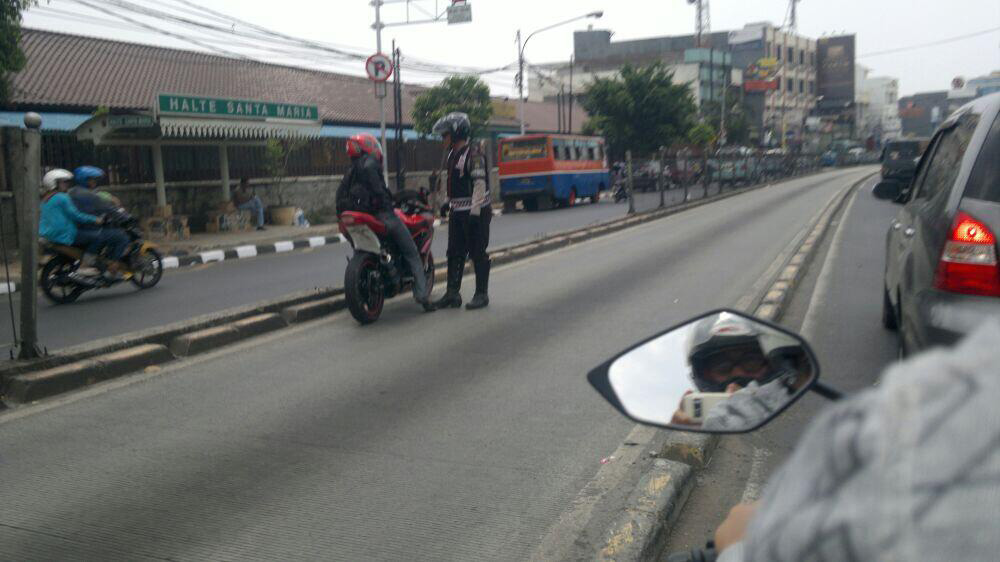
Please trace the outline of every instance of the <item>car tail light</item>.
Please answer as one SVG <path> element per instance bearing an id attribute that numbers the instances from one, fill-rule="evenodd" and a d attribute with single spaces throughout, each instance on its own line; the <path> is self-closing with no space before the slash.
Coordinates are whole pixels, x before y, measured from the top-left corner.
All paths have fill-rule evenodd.
<path id="1" fill-rule="evenodd" d="M 997 262 L 996 238 L 993 232 L 983 223 L 963 212 L 959 212 L 954 219 L 951 231 L 941 256 L 935 281 L 935 287 L 946 291 L 967 294 L 991 296 L 1000 296 L 1000 269 Z"/>

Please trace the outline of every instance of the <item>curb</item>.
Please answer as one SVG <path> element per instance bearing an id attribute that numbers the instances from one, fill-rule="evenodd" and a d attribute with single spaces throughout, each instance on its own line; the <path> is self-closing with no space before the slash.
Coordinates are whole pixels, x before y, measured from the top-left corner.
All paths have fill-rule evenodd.
<path id="1" fill-rule="evenodd" d="M 0 369 L 3 398 L 16 404 L 48 397 L 110 378 L 139 370 L 154 363 L 138 365 L 119 359 L 114 352 L 122 352 L 126 358 L 154 346 L 166 353 L 162 362 L 215 349 L 249 337 L 328 315 L 346 308 L 342 289 L 325 288 L 302 292 L 142 331 L 127 337 L 112 337 L 65 349 L 61 353 L 30 361 L 15 361 Z M 711 197 L 632 215 L 552 235 L 548 238 L 508 246 L 490 253 L 493 265 L 503 265 L 682 212 L 751 191 L 769 187 L 773 183 L 765 183 L 718 194 Z M 446 261 L 435 263 L 435 278 L 438 282 L 446 277 Z M 232 249 L 211 254 L 208 261 L 223 261 L 230 250 L 240 259 L 238 249 Z M 59 380 L 59 384 L 43 384 L 33 381 L 46 373 Z M 294 249 L 296 242 L 291 241 L 281 246 L 286 252 Z M 263 315 L 275 315 L 281 320 L 259 319 Z M 305 239 L 300 246 L 305 247 L 310 243 Z M 280 242 L 266 246 L 279 247 Z M 23 390 L 31 385 L 32 391 Z M 201 255 L 192 258 L 204 259 Z"/>

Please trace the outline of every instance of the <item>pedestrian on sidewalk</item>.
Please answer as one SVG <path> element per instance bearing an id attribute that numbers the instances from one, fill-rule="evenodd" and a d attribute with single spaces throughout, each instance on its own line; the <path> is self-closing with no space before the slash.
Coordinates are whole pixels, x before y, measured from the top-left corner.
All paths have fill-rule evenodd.
<path id="1" fill-rule="evenodd" d="M 239 184 L 232 197 L 233 203 L 237 209 L 251 211 L 254 215 L 256 223 L 256 229 L 259 231 L 267 230 L 264 226 L 264 207 L 261 200 L 250 186 L 248 178 L 242 177 Z"/>
<path id="2" fill-rule="evenodd" d="M 448 307 L 457 308 L 463 304 L 460 290 L 466 260 L 471 258 L 476 276 L 476 289 L 473 298 L 466 308 L 472 311 L 489 305 L 488 286 L 491 263 L 487 251 L 489 240 L 489 230 L 493 212 L 487 161 L 479 143 L 470 143 L 471 123 L 466 113 L 454 112 L 439 119 L 432 129 L 434 133 L 442 137 L 447 154 L 445 179 L 448 199 L 449 218 L 447 290 L 444 296 L 435 303 L 436 308 Z"/>
<path id="3" fill-rule="evenodd" d="M 423 263 L 410 231 L 395 214 L 392 195 L 385 183 L 382 164 L 383 154 L 381 146 L 372 134 L 357 134 L 348 139 L 346 148 L 351 161 L 351 166 L 338 188 L 336 195 L 336 203 L 338 215 L 346 211 L 356 211 L 375 215 L 385 226 L 409 267 L 413 277 L 413 295 L 416 302 L 422 306 L 425 312 L 432 312 L 436 310 L 429 300 L 429 289 Z"/>

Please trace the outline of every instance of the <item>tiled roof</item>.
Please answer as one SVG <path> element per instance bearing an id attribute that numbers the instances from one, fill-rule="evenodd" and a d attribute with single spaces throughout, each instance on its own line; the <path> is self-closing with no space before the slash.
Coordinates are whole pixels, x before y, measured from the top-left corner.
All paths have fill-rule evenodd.
<path id="1" fill-rule="evenodd" d="M 24 29 L 22 42 L 27 60 L 26 68 L 12 76 L 13 91 L 12 102 L 18 106 L 44 106 L 92 108 L 103 106 L 116 109 L 145 109 L 151 107 L 156 94 L 165 92 L 201 96 L 253 99 L 318 105 L 322 119 L 329 123 L 378 123 L 378 111 L 371 82 L 362 77 L 228 58 L 204 53 L 29 29 Z M 557 127 L 557 104 L 528 102 L 524 111 L 531 130 L 554 131 Z M 410 118 L 415 98 L 425 87 L 404 85 L 403 110 L 405 124 L 413 124 Z M 574 115 L 574 130 L 578 130 L 587 116 L 578 106 Z M 497 125 L 516 125 L 516 120 L 496 118 Z M 391 116 L 391 97 L 386 112 Z"/>

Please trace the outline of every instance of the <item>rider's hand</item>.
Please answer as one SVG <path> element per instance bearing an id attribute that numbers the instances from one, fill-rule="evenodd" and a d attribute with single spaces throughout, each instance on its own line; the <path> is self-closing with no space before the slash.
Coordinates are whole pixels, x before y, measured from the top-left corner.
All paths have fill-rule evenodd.
<path id="1" fill-rule="evenodd" d="M 722 552 L 729 546 L 743 540 L 748 525 L 757 508 L 758 502 L 739 504 L 733 507 L 725 521 L 719 526 L 714 535 L 714 541 L 717 552 Z"/>

